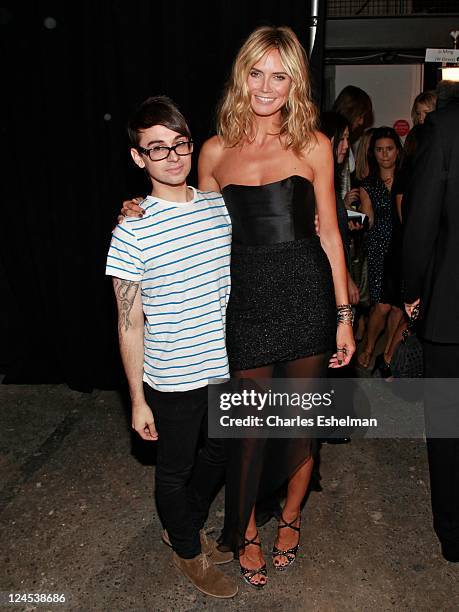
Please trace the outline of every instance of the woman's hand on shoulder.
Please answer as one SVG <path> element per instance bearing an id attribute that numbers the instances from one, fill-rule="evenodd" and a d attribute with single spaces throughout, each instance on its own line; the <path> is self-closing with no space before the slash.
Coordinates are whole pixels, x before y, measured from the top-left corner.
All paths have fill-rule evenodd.
<path id="1" fill-rule="evenodd" d="M 221 158 L 224 148 L 224 146 L 219 136 L 215 135 L 207 140 L 203 145 L 200 152 L 198 162 L 198 186 L 200 190 L 207 191 L 215 191 L 220 192 L 221 188 L 214 175 L 214 172 Z"/>
<path id="2" fill-rule="evenodd" d="M 126 216 L 129 217 L 143 217 L 145 210 L 139 205 L 144 202 L 144 198 L 137 197 L 127 200 L 123 201 L 121 210 L 120 214 L 117 218 L 118 224 L 121 224 Z"/>

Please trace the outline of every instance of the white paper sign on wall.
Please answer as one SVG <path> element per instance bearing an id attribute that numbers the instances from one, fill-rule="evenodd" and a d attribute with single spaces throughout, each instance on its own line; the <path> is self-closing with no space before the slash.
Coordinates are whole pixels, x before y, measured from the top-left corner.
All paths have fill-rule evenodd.
<path id="1" fill-rule="evenodd" d="M 425 62 L 445 63 L 459 63 L 459 49 L 426 49 Z"/>

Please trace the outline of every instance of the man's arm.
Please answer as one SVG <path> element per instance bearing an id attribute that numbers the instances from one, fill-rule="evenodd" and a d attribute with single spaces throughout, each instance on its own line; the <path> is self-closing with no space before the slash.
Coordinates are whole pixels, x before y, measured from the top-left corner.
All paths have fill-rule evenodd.
<path id="1" fill-rule="evenodd" d="M 414 170 L 410 181 L 408 193 L 408 201 L 404 209 L 403 268 L 404 294 L 404 301 L 413 306 L 421 296 L 426 275 L 438 234 L 446 179 L 444 170 L 445 164 L 440 129 L 432 112 L 432 117 L 428 118 L 425 124 L 424 130 L 415 160 Z"/>
<path id="2" fill-rule="evenodd" d="M 144 440 L 156 440 L 158 436 L 155 426 L 152 412 L 145 400 L 143 388 L 144 340 L 144 319 L 139 282 L 117 278 L 113 278 L 113 283 L 118 309 L 118 327 L 120 351 L 125 372 L 128 382 L 132 406 L 132 426 Z"/>

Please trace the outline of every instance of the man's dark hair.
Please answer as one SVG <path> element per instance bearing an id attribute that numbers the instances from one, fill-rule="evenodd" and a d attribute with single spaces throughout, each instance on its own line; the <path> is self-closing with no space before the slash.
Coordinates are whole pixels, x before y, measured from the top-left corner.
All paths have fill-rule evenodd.
<path id="1" fill-rule="evenodd" d="M 416 124 L 410 131 L 406 137 L 403 148 L 401 163 L 403 166 L 408 161 L 412 163 L 422 134 L 424 130 L 424 124 Z"/>
<path id="2" fill-rule="evenodd" d="M 443 108 L 453 101 L 459 101 L 459 82 L 443 80 L 438 83 L 436 90 L 437 98 L 437 104 L 436 108 L 439 109 Z"/>
<path id="3" fill-rule="evenodd" d="M 155 125 L 161 125 L 190 139 L 191 139 L 191 133 L 184 117 L 172 100 L 166 96 L 154 96 L 148 98 L 137 107 L 129 119 L 127 129 L 131 146 L 137 149 L 139 146 L 140 136 L 140 132 L 149 128 Z"/>

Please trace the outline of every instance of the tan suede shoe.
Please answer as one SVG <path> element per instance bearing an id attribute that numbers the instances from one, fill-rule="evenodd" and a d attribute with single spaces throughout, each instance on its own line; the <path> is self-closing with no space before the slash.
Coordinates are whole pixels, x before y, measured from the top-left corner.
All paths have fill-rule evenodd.
<path id="1" fill-rule="evenodd" d="M 173 551 L 173 561 L 175 565 L 190 581 L 198 590 L 207 595 L 217 598 L 232 598 L 238 593 L 238 587 L 235 581 L 228 577 L 211 562 L 208 556 L 203 553 L 191 559 L 185 559 L 180 557 Z"/>
<path id="2" fill-rule="evenodd" d="M 218 549 L 216 540 L 209 537 L 203 528 L 200 532 L 200 539 L 202 552 L 212 559 L 213 565 L 219 565 L 231 562 L 234 558 L 233 552 L 229 551 L 223 552 Z M 171 548 L 171 543 L 168 535 L 167 530 L 163 530 L 162 537 L 162 541 Z"/>

